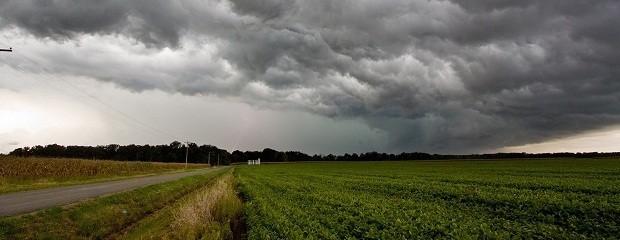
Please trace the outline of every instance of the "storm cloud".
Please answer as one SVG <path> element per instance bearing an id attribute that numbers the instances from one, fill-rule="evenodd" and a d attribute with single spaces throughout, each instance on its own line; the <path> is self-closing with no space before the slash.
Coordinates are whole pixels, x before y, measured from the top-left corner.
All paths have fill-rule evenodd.
<path id="1" fill-rule="evenodd" d="M 620 7 L 619 1 L 534 1 L 512 0 L 491 1 L 363 0 L 270 0 L 140 1 L 60 0 L 54 1 L 0 0 L 0 26 L 6 31 L 13 29 L 45 40 L 64 43 L 81 41 L 86 37 L 125 39 L 127 49 L 136 44 L 145 46 L 142 52 L 120 51 L 128 58 L 108 57 L 104 54 L 90 58 L 67 52 L 49 53 L 50 62 L 58 71 L 114 83 L 133 91 L 156 89 L 190 95 L 214 95 L 239 98 L 256 107 L 275 109 L 295 109 L 339 119 L 360 118 L 370 126 L 386 132 L 391 139 L 390 151 L 475 152 L 548 140 L 620 124 Z"/>

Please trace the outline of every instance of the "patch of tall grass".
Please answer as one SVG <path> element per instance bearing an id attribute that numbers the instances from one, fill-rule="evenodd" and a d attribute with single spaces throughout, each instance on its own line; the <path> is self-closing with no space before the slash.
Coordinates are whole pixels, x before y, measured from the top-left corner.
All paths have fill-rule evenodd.
<path id="1" fill-rule="evenodd" d="M 121 239 L 245 239 L 245 225 L 243 221 L 243 204 L 237 195 L 236 190 L 237 184 L 231 172 L 229 172 L 210 184 L 192 194 L 190 194 L 168 209 L 158 213 L 138 224 L 132 231 L 125 233 Z"/>
<path id="2" fill-rule="evenodd" d="M 242 213 L 241 209 L 242 205 L 241 201 L 237 198 L 232 175 L 228 174 L 219 179 L 215 185 L 200 192 L 193 199 L 189 199 L 174 213 L 174 221 L 172 225 L 173 231 L 173 237 L 181 239 L 233 239 L 236 221 L 240 218 Z"/>

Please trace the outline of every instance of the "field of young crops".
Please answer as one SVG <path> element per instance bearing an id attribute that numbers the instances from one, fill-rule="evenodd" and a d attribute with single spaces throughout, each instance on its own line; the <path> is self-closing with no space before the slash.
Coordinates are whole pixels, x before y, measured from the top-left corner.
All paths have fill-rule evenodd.
<path id="1" fill-rule="evenodd" d="M 337 239 L 354 238 L 377 239 L 477 238 L 505 238 L 616 239 L 620 236 L 620 159 L 556 159 L 550 160 L 415 162 L 310 163 L 261 165 L 237 167 L 237 176 L 242 185 L 241 191 L 246 199 L 246 217 L 249 239 Z"/>

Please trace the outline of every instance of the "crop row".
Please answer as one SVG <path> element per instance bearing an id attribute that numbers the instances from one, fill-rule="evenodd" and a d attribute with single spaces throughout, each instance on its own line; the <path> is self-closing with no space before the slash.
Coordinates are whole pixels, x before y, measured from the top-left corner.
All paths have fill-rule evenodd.
<path id="1" fill-rule="evenodd" d="M 550 162 L 515 162 L 511 164 L 502 162 L 407 163 L 361 163 L 295 164 L 240 167 L 238 174 L 247 203 L 246 217 L 248 222 L 250 239 L 360 239 L 465 238 L 567 238 L 572 239 L 613 238 L 620 235 L 620 160 L 602 160 L 575 163 L 571 160 L 549 160 L 562 167 L 553 168 Z M 592 173 L 606 176 L 587 181 Z M 526 172 L 536 172 L 532 178 Z M 505 178 L 506 171 L 514 173 Z M 544 171 L 552 172 L 546 178 Z"/>

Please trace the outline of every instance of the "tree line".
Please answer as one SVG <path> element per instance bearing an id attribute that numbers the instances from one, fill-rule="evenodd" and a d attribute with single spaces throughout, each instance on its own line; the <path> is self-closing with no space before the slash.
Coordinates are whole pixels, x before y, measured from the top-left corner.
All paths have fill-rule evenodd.
<path id="1" fill-rule="evenodd" d="M 211 145 L 205 145 L 199 146 L 193 142 L 186 145 L 176 141 L 166 145 L 123 145 L 113 144 L 97 146 L 65 146 L 54 144 L 43 146 L 24 147 L 13 150 L 8 155 L 26 157 L 74 158 L 127 161 L 164 162 L 170 162 L 185 163 L 187 154 L 187 162 L 192 163 L 206 163 L 226 165 L 230 164 L 230 155 L 227 151 Z"/>
<path id="2" fill-rule="evenodd" d="M 503 153 L 458 155 L 438 154 L 433 154 L 418 152 L 405 152 L 398 154 L 393 154 L 374 152 L 336 155 L 330 154 L 320 154 L 310 155 L 297 151 L 279 151 L 268 148 L 261 151 L 244 151 L 236 150 L 231 153 L 211 145 L 198 145 L 194 143 L 184 144 L 176 141 L 166 145 L 122 145 L 114 144 L 98 146 L 65 146 L 54 144 L 43 146 L 24 147 L 13 150 L 9 155 L 23 157 L 77 158 L 126 161 L 171 162 L 183 163 L 186 159 L 190 163 L 208 163 L 212 165 L 228 165 L 234 163 L 242 163 L 260 158 L 262 162 L 292 162 L 315 161 L 390 161 L 413 160 L 440 160 L 463 159 L 512 159 L 535 158 L 583 158 L 606 157 L 620 157 L 620 152 L 601 153 L 597 152 L 575 153 L 568 152 L 556 153 Z"/>

